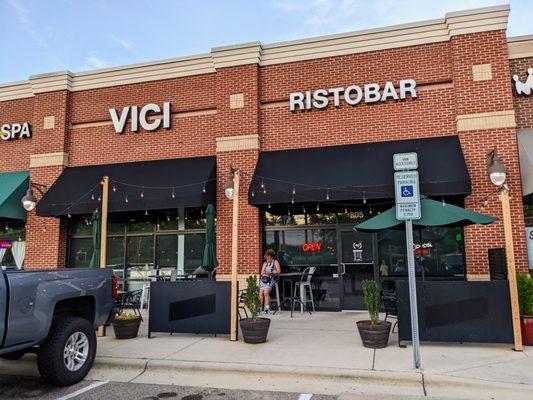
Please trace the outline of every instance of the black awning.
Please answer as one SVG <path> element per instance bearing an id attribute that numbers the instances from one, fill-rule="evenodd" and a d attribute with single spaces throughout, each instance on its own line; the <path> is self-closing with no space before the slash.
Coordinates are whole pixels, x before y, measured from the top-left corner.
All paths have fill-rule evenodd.
<path id="1" fill-rule="evenodd" d="M 249 204 L 257 206 L 289 204 L 353 202 L 365 199 L 394 199 L 393 175 L 393 153 L 417 152 L 418 158 L 421 194 L 429 196 L 463 196 L 471 193 L 471 183 L 458 137 L 454 136 L 386 142 L 379 142 L 326 147 L 264 152 L 260 153 L 249 191 Z"/>
<path id="2" fill-rule="evenodd" d="M 137 211 L 141 210 L 172 209 L 182 207 L 203 207 L 210 203 L 215 204 L 216 196 L 216 157 L 199 157 L 138 162 L 66 168 L 37 205 L 37 215 L 50 217 L 71 214 L 82 214 L 91 213 L 96 209 L 101 209 L 101 181 L 104 176 L 109 176 L 110 184 L 108 207 L 108 212 Z"/>

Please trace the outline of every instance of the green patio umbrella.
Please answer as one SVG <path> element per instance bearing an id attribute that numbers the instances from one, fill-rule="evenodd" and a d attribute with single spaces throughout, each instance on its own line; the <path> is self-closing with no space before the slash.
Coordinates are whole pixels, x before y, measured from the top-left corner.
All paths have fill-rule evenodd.
<path id="1" fill-rule="evenodd" d="M 489 224 L 495 221 L 496 218 L 488 215 L 468 210 L 463 208 L 422 197 L 421 200 L 421 212 L 422 218 L 418 220 L 413 220 L 413 225 L 426 227 L 435 226 L 460 227 L 475 224 Z M 396 220 L 396 210 L 394 207 L 374 217 L 355 226 L 354 230 L 361 232 L 367 232 L 378 231 L 397 227 L 403 224 L 404 221 Z"/>
<path id="2" fill-rule="evenodd" d="M 203 269 L 211 273 L 218 265 L 218 261 L 216 257 L 215 230 L 215 210 L 213 204 L 208 204 L 206 211 L 206 240 L 203 257 L 202 264 Z"/>
<path id="3" fill-rule="evenodd" d="M 92 227 L 93 251 L 89 267 L 92 268 L 96 268 L 100 267 L 101 233 L 101 221 L 100 214 L 96 210 L 92 215 L 91 219 Z"/>

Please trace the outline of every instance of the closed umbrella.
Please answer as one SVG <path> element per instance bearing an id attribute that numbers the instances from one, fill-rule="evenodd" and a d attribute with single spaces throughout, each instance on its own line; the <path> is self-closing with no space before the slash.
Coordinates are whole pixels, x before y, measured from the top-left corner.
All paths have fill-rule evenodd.
<path id="1" fill-rule="evenodd" d="M 479 213 L 449 204 L 444 204 L 440 202 L 423 197 L 420 201 L 422 218 L 418 220 L 413 220 L 413 225 L 427 227 L 435 226 L 456 227 L 460 227 L 475 224 L 489 224 L 495 221 L 497 218 L 485 214 Z M 397 227 L 405 222 L 396 219 L 396 210 L 394 206 L 392 208 L 355 226 L 354 230 L 361 232 L 367 232 L 378 231 Z"/>
<path id="2" fill-rule="evenodd" d="M 202 266 L 205 271 L 212 272 L 218 265 L 218 261 L 216 257 L 215 230 L 215 210 L 213 204 L 208 204 L 206 211 L 206 240 L 202 262 Z"/>
<path id="3" fill-rule="evenodd" d="M 100 266 L 100 256 L 101 234 L 101 222 L 100 213 L 94 211 L 91 218 L 92 228 L 93 252 L 89 266 L 91 268 L 96 268 Z"/>

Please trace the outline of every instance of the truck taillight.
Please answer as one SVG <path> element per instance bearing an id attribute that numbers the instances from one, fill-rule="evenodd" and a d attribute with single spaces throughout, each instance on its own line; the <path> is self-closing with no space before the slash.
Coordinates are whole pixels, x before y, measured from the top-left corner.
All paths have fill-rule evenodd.
<path id="1" fill-rule="evenodd" d="M 118 279 L 116 274 L 115 273 L 112 277 L 112 296 L 113 298 L 117 298 L 118 296 Z"/>

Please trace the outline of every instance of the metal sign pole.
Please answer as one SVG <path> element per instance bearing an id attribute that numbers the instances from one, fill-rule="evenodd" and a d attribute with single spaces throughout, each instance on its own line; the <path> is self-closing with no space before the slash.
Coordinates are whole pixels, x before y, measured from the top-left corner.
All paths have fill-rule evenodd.
<path id="1" fill-rule="evenodd" d="M 408 274 L 411 321 L 412 339 L 413 351 L 413 362 L 415 370 L 421 368 L 420 352 L 419 333 L 417 305 L 416 276 L 414 255 L 413 228 L 412 220 L 405 220 L 406 234 L 407 257 L 408 265 Z"/>

